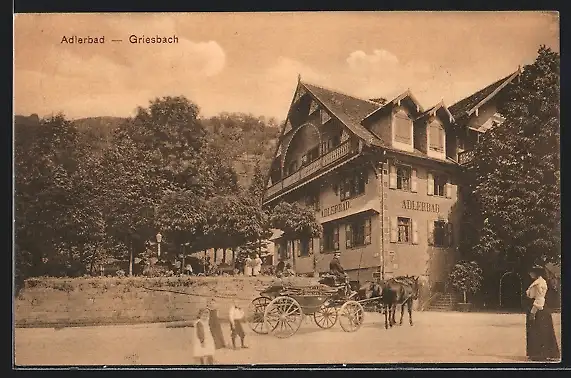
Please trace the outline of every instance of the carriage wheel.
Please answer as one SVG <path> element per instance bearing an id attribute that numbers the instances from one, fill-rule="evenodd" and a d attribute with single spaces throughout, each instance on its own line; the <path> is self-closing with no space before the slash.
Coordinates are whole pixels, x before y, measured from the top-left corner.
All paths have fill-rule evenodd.
<path id="1" fill-rule="evenodd" d="M 272 300 L 267 306 L 264 315 L 265 326 L 273 336 L 280 338 L 286 338 L 295 334 L 301 325 L 304 317 L 302 309 L 299 303 L 294 299 L 290 297 L 281 296 Z"/>
<path id="2" fill-rule="evenodd" d="M 344 303 L 339 311 L 339 315 L 340 317 L 339 322 L 342 328 L 346 332 L 355 332 L 360 328 L 363 323 L 364 317 L 364 310 L 361 304 L 355 301 L 348 301 Z"/>
<path id="3" fill-rule="evenodd" d="M 313 315 L 314 320 L 317 325 L 318 326 L 323 329 L 328 329 L 332 327 L 336 324 L 338 316 L 336 308 L 323 306 L 317 311 Z"/>
<path id="4" fill-rule="evenodd" d="M 271 301 L 271 299 L 267 297 L 263 296 L 256 298 L 250 303 L 248 311 L 249 318 L 248 319 L 248 323 L 250 327 L 255 333 L 262 334 L 266 334 L 268 333 L 264 323 L 264 314 L 267 306 Z"/>

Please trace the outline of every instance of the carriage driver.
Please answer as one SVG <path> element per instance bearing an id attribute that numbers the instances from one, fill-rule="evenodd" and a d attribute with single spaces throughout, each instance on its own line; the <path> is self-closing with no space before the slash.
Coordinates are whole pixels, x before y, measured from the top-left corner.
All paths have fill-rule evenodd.
<path id="1" fill-rule="evenodd" d="M 334 275 L 337 279 L 341 279 L 341 278 L 345 279 L 346 275 L 346 274 L 340 262 L 340 253 L 335 251 L 334 256 L 329 265 L 330 270 L 330 274 Z"/>

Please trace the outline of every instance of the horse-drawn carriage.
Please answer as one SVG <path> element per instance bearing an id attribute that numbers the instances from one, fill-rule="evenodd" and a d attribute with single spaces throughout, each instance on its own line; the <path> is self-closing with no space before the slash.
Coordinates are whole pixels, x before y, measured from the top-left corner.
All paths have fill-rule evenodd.
<path id="1" fill-rule="evenodd" d="M 316 325 L 323 329 L 328 329 L 332 327 L 338 322 L 345 332 L 354 332 L 361 327 L 364 317 L 364 309 L 360 303 L 351 298 L 357 293 L 351 290 L 347 282 L 336 285 L 328 285 L 320 283 L 316 285 L 298 286 L 282 282 L 260 290 L 260 295 L 251 302 L 249 314 L 249 324 L 252 330 L 260 335 L 269 333 L 279 338 L 288 338 L 297 332 L 306 316 L 312 316 Z"/>
<path id="2" fill-rule="evenodd" d="M 296 333 L 306 315 L 312 316 L 316 325 L 323 329 L 331 328 L 339 321 L 341 328 L 347 332 L 353 332 L 359 329 L 363 323 L 365 310 L 379 312 L 384 311 L 386 328 L 392 327 L 396 322 L 395 317 L 396 305 L 402 305 L 400 324 L 402 324 L 405 304 L 408 308 L 410 325 L 412 325 L 412 300 L 417 299 L 419 290 L 418 277 L 401 276 L 377 283 L 370 281 L 358 287 L 352 287 L 348 280 L 341 282 L 331 276 L 325 276 L 320 280 L 318 285 L 297 286 L 281 282 L 260 290 L 260 295 L 251 302 L 249 312 L 249 324 L 252 330 L 260 335 L 269 333 L 280 338 L 287 338 Z"/>

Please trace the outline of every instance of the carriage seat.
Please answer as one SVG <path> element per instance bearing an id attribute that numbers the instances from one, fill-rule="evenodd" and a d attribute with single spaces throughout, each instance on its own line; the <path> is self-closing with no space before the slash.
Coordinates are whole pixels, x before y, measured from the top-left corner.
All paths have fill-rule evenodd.
<path id="1" fill-rule="evenodd" d="M 340 288 L 341 287 L 345 287 L 348 282 L 348 278 L 346 277 L 340 277 L 335 275 L 329 274 L 325 274 L 320 278 L 319 283 L 322 284 L 332 287 Z"/>

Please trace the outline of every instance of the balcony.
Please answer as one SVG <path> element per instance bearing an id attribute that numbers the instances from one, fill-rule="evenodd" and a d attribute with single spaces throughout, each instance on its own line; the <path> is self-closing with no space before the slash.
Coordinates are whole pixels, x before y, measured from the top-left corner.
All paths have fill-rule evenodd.
<path id="1" fill-rule="evenodd" d="M 268 188 L 267 188 L 264 200 L 272 198 L 278 193 L 297 184 L 308 177 L 324 168 L 329 166 L 350 154 L 352 151 L 352 145 L 350 140 L 343 143 L 336 148 L 330 151 L 316 160 L 302 167 L 297 171 Z"/>
<path id="2" fill-rule="evenodd" d="M 473 160 L 474 156 L 474 150 L 469 150 L 461 152 L 458 155 L 458 162 L 460 165 L 464 165 L 468 164 Z"/>

